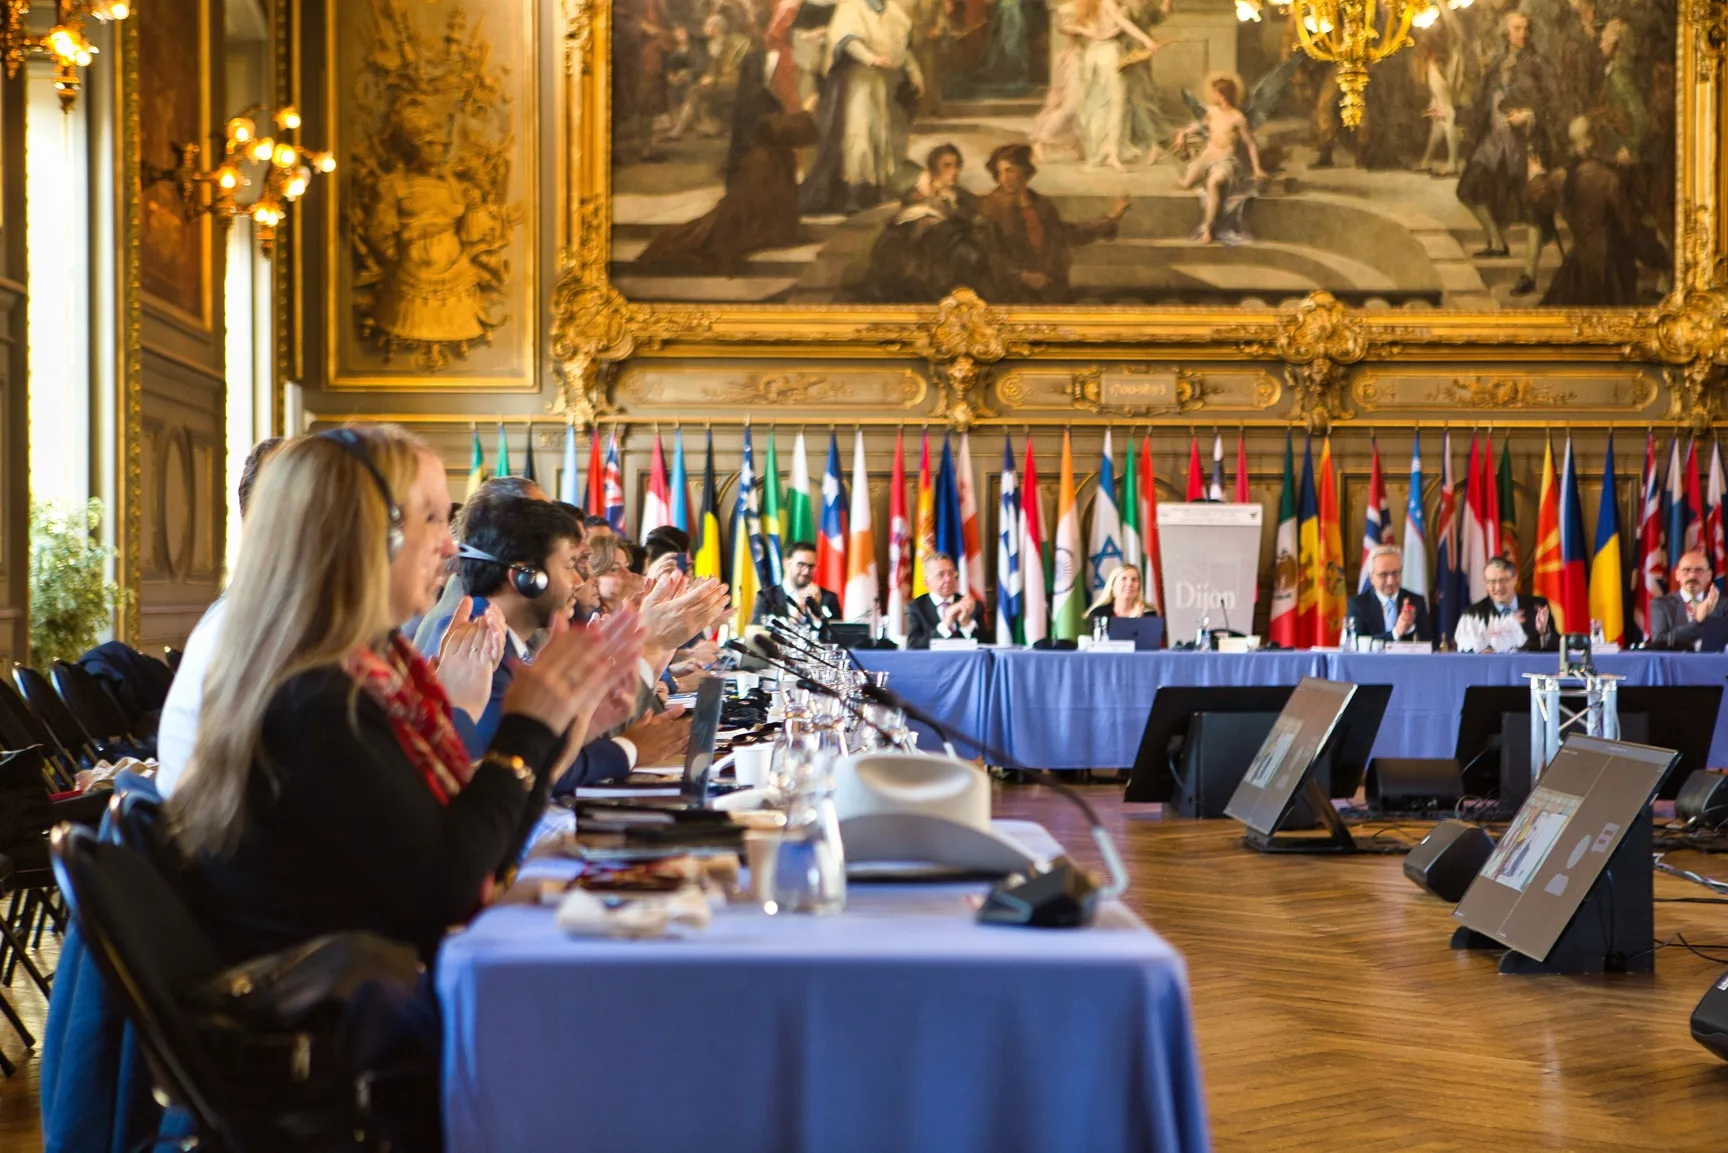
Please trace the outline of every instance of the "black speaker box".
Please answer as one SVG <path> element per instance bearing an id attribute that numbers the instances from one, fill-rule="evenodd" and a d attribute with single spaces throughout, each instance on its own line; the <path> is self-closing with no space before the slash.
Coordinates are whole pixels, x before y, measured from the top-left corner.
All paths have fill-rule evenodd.
<path id="1" fill-rule="evenodd" d="M 1448 820 L 1441 823 L 1406 855 L 1403 866 L 1404 874 L 1421 888 L 1454 904 L 1460 901 L 1494 848 L 1494 842 L 1482 828 L 1459 820 Z"/>
<path id="2" fill-rule="evenodd" d="M 1280 713 L 1273 712 L 1215 713 L 1198 712 L 1191 719 L 1179 761 L 1174 794 L 1169 804 L 1179 816 L 1219 819 Z"/>
<path id="3" fill-rule="evenodd" d="M 1690 1019 L 1691 1034 L 1696 1041 L 1722 1059 L 1728 1060 L 1728 971 L 1725 971 L 1712 985 L 1695 1008 Z"/>
<path id="4" fill-rule="evenodd" d="M 1715 830 L 1728 821 L 1728 773 L 1721 770 L 1703 769 L 1693 771 L 1686 779 L 1676 797 L 1675 816 L 1691 826 Z"/>

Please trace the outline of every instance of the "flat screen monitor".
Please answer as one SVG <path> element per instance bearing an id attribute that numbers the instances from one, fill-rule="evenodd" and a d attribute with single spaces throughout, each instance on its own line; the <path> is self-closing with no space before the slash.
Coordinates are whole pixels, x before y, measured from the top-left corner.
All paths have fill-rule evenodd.
<path id="1" fill-rule="evenodd" d="M 707 676 L 700 681 L 697 690 L 686 754 L 680 795 L 687 803 L 700 804 L 707 799 L 709 775 L 717 743 L 725 682 L 720 676 Z"/>
<path id="2" fill-rule="evenodd" d="M 1634 820 L 1640 820 L 1658 785 L 1680 758 L 1674 750 L 1578 736 L 1567 738 L 1516 815 L 1452 915 L 1465 926 L 1539 962 L 1545 960 Z"/>
<path id="3" fill-rule="evenodd" d="M 1157 651 L 1162 648 L 1164 633 L 1164 622 L 1161 616 L 1143 616 L 1138 618 L 1120 617 L 1111 618 L 1108 625 L 1108 634 L 1111 640 L 1129 640 L 1133 642 L 1136 651 Z"/>
<path id="4" fill-rule="evenodd" d="M 1311 776 L 1317 760 L 1326 752 L 1349 702 L 1358 689 L 1354 684 L 1307 677 L 1296 686 L 1224 811 L 1264 839 L 1274 836 L 1301 790 L 1306 789 L 1318 816 L 1341 829 L 1336 813 Z"/>

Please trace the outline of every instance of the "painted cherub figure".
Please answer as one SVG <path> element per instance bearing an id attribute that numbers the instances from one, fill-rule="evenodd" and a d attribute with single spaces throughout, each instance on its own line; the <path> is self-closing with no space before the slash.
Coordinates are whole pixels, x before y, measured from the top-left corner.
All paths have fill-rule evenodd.
<path id="1" fill-rule="evenodd" d="M 1203 185 L 1203 217 L 1197 237 L 1203 244 L 1216 241 L 1220 223 L 1232 201 L 1245 201 L 1252 193 L 1254 183 L 1267 178 L 1260 164 L 1259 148 L 1247 115 L 1238 107 L 1239 87 L 1233 76 L 1215 75 L 1208 82 L 1208 104 L 1202 118 L 1178 131 L 1174 143 L 1177 149 L 1183 148 L 1191 134 L 1205 132 L 1206 145 L 1190 163 L 1178 185 L 1187 190 Z"/>

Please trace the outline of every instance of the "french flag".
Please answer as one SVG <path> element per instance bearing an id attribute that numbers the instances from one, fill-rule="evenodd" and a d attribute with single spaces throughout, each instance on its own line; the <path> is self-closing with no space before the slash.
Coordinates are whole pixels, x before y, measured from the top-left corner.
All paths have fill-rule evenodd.
<path id="1" fill-rule="evenodd" d="M 831 432 L 826 468 L 821 487 L 822 499 L 819 534 L 817 542 L 817 585 L 839 597 L 844 597 L 847 583 L 847 553 L 848 519 L 847 496 L 841 472 L 836 435 Z"/>

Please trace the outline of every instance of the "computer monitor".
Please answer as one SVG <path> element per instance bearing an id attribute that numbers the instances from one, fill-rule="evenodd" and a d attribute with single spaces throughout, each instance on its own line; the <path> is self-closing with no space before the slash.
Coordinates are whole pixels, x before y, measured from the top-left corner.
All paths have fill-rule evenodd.
<path id="1" fill-rule="evenodd" d="M 1108 622 L 1108 634 L 1111 640 L 1132 640 L 1136 651 L 1159 651 L 1162 647 L 1164 632 L 1164 622 L 1161 616 L 1144 616 L 1136 618 L 1114 617 Z"/>
<path id="2" fill-rule="evenodd" d="M 717 743 L 725 680 L 717 676 L 706 676 L 698 683 L 680 791 L 681 798 L 687 803 L 700 805 L 707 800 L 709 775 Z"/>
<path id="3" fill-rule="evenodd" d="M 1358 687 L 1353 684 L 1308 677 L 1299 682 L 1250 765 L 1225 811 L 1248 827 L 1247 845 L 1265 851 L 1347 851 L 1354 848 L 1350 835 L 1313 775 L 1316 763 L 1331 746 L 1340 722 Z M 1281 840 L 1276 837 L 1299 793 L 1305 795 L 1313 812 L 1331 832 L 1327 838 L 1300 837 Z"/>
<path id="4" fill-rule="evenodd" d="M 1567 738 L 1452 914 L 1466 927 L 1536 961 L 1545 961 L 1635 822 L 1649 822 L 1644 812 L 1659 783 L 1679 760 L 1675 750 L 1576 736 Z M 1602 918 L 1586 917 L 1580 936 L 1586 954 L 1594 948 L 1597 972 L 1605 966 L 1606 953 L 1620 949 L 1612 879 Z M 1634 876 L 1620 877 L 1618 915 L 1625 915 L 1637 901 L 1649 908 L 1648 872 L 1640 885 Z M 1651 928 L 1643 925 L 1631 938 L 1639 945 L 1650 940 Z M 1641 864 L 1649 869 L 1647 846 Z"/>
<path id="5" fill-rule="evenodd" d="M 1176 793 L 1176 766 L 1181 762 L 1191 723 L 1196 714 L 1277 713 L 1285 707 L 1295 686 L 1163 686 L 1155 693 L 1124 796 L 1125 802 L 1169 802 Z M 1335 744 L 1317 770 L 1330 798 L 1351 799 L 1361 786 L 1368 761 L 1393 690 L 1390 684 L 1359 684 L 1341 720 Z"/>

